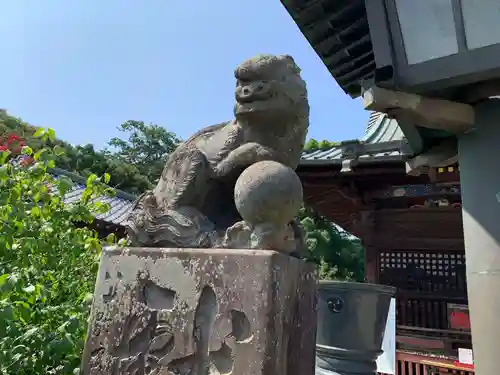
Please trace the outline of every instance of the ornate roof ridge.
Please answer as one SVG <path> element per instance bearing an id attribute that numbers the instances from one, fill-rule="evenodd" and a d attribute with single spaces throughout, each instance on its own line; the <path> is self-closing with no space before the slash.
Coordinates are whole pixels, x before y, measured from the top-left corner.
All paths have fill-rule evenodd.
<path id="1" fill-rule="evenodd" d="M 403 142 L 405 137 L 396 120 L 389 118 L 386 113 L 376 112 L 371 112 L 363 136 L 357 140 L 347 141 L 342 142 L 337 146 L 333 146 L 327 149 L 307 150 L 302 153 L 301 163 L 307 163 L 317 161 L 332 162 L 336 161 L 340 162 L 343 158 L 343 150 L 345 147 L 344 143 L 354 143 L 351 141 L 358 141 L 358 143 L 371 145 L 380 144 L 390 144 L 399 141 Z M 396 157 L 403 154 L 399 151 L 394 151 L 393 149 L 386 152 L 382 151 L 375 154 L 365 155 L 359 157 L 369 157 L 373 158 L 382 157 Z"/>

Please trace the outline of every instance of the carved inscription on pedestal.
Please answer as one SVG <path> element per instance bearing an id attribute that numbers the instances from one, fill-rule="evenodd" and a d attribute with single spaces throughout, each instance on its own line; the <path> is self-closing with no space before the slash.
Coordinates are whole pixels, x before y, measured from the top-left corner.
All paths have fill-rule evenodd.
<path id="1" fill-rule="evenodd" d="M 133 249 L 119 250 L 105 250 L 101 262 L 89 331 L 82 366 L 82 374 L 103 375 L 136 374 L 147 375 L 247 375 L 274 374 L 280 361 L 270 356 L 277 350 L 286 354 L 290 339 L 295 337 L 301 318 L 293 314 L 299 308 L 292 293 L 298 284 L 294 281 L 287 286 L 276 272 L 275 255 L 283 259 L 289 258 L 273 252 L 256 252 L 241 250 L 206 251 L 194 250 Z M 314 294 L 312 271 L 304 273 Z M 292 272 L 296 273 L 301 267 L 293 267 Z M 291 262 L 301 264 L 299 260 L 292 258 Z M 303 289 L 297 291 L 303 296 Z"/>

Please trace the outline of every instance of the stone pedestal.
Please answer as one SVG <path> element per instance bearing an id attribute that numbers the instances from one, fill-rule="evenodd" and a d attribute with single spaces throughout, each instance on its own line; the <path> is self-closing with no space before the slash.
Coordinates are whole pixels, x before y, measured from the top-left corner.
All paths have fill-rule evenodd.
<path id="1" fill-rule="evenodd" d="M 382 352 L 382 343 L 391 300 L 395 296 L 396 288 L 380 285 L 363 283 L 332 281 L 320 281 L 318 287 L 319 300 L 318 305 L 317 349 L 316 370 L 316 375 L 376 375 L 376 359 Z"/>
<path id="2" fill-rule="evenodd" d="M 299 260 L 271 251 L 196 249 L 116 248 L 103 251 L 96 287 L 90 325 L 82 365 L 82 374 L 89 375 L 141 374 L 148 375 L 310 375 L 314 374 L 314 351 L 316 324 L 314 267 Z"/>

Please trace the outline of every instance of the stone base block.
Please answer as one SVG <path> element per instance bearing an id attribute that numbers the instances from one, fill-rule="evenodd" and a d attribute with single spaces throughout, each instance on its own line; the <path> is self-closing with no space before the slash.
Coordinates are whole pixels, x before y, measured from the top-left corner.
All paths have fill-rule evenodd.
<path id="1" fill-rule="evenodd" d="M 174 375 L 313 375 L 316 331 L 316 285 L 313 266 L 297 259 L 271 251 L 200 249 L 114 248 L 103 251 L 96 287 L 91 319 L 82 365 L 82 374 L 89 375 L 145 374 Z"/>

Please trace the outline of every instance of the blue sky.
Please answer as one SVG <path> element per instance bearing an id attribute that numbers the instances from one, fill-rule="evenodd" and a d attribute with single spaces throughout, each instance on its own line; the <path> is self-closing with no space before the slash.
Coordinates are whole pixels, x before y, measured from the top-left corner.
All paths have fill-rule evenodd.
<path id="1" fill-rule="evenodd" d="M 92 143 L 100 147 L 118 133 L 115 127 L 130 119 L 160 124 L 184 138 L 199 128 L 232 118 L 234 82 L 233 70 L 243 60 L 259 53 L 290 54 L 295 58 L 308 85 L 311 108 L 311 123 L 309 137 L 332 140 L 352 139 L 362 136 L 368 116 L 359 100 L 352 100 L 340 89 L 278 0 L 222 0 L 200 1 L 156 0 L 91 0 L 79 1 L 57 0 L 14 0 L 0 3 L 0 39 L 2 43 L 2 56 L 0 60 L 0 107 L 34 125 L 54 128 L 59 138 L 74 143 Z"/>

